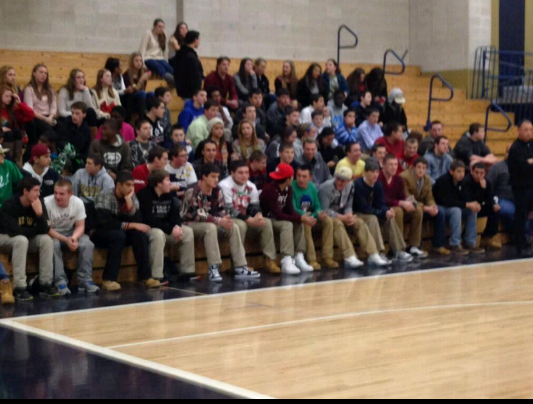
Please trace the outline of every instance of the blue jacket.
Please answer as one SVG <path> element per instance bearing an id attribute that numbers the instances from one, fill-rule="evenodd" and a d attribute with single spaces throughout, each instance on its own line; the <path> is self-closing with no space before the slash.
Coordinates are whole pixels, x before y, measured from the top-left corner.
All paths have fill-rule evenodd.
<path id="1" fill-rule="evenodd" d="M 190 100 L 185 103 L 184 110 L 180 114 L 178 119 L 178 123 L 184 128 L 185 133 L 187 133 L 188 128 L 194 120 L 204 114 L 204 106 L 197 110 L 194 106 L 194 101 Z"/>
<path id="2" fill-rule="evenodd" d="M 347 81 L 343 75 L 341 74 L 337 74 L 338 84 L 339 82 L 339 88 L 347 94 L 349 94 L 350 90 Z M 328 74 L 327 73 L 323 73 L 322 78 L 326 91 L 329 95 L 330 83 L 330 79 Z M 327 102 L 329 99 L 325 101 Z"/>
<path id="3" fill-rule="evenodd" d="M 358 142 L 359 136 L 357 127 L 352 128 L 349 132 L 347 129 L 344 122 L 336 129 L 335 137 L 340 145 L 345 146 L 353 142 Z"/>
<path id="4" fill-rule="evenodd" d="M 384 193 L 383 185 L 378 181 L 373 188 L 367 185 L 364 178 L 360 178 L 354 182 L 354 189 L 353 212 L 359 214 L 375 215 L 381 220 L 386 220 L 386 214 L 389 209 L 386 204 L 385 191 Z"/>

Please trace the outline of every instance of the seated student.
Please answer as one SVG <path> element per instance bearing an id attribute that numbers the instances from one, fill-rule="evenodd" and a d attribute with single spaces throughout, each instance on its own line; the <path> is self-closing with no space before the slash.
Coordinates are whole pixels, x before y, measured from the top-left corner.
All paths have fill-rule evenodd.
<path id="1" fill-rule="evenodd" d="M 374 108 L 370 108 L 368 111 L 368 116 L 367 120 L 360 125 L 358 129 L 361 143 L 364 153 L 369 153 L 377 140 L 383 136 L 382 129 L 379 122 L 380 113 L 378 109 Z"/>
<path id="2" fill-rule="evenodd" d="M 402 127 L 402 132 L 408 132 L 408 128 L 407 119 L 404 107 L 406 100 L 404 94 L 402 90 L 398 88 L 393 88 L 391 92 L 388 97 L 387 103 L 385 105 L 384 112 L 381 116 L 381 121 L 383 124 L 385 126 L 393 122 L 399 123 Z"/>
<path id="3" fill-rule="evenodd" d="M 169 154 L 169 162 L 165 168 L 165 170 L 170 174 L 171 188 L 171 192 L 175 193 L 179 198 L 183 198 L 187 189 L 192 187 L 198 182 L 194 167 L 188 161 L 189 156 L 186 149 L 180 145 L 176 145 L 171 148 Z"/>
<path id="4" fill-rule="evenodd" d="M 300 116 L 300 124 L 306 124 L 304 123 L 310 124 L 313 122 L 312 117 L 312 113 L 316 111 L 323 111 L 325 107 L 325 101 L 323 95 L 317 94 L 312 97 L 312 104 L 307 107 L 302 109 Z"/>
<path id="5" fill-rule="evenodd" d="M 418 154 L 421 156 L 425 156 L 428 151 L 432 151 L 434 148 L 434 142 L 438 137 L 442 137 L 444 133 L 443 126 L 442 122 L 438 121 L 434 121 L 431 123 L 430 134 L 424 138 L 420 143 Z M 448 149 L 447 153 L 450 151 Z"/>
<path id="6" fill-rule="evenodd" d="M 373 105 L 372 94 L 370 91 L 365 91 L 358 95 L 358 102 L 354 102 L 351 106 L 351 108 L 355 109 L 357 114 L 356 126 L 359 128 L 368 118 L 369 112 Z"/>
<path id="7" fill-rule="evenodd" d="M 261 192 L 267 180 L 267 158 L 264 152 L 258 151 L 254 151 L 251 155 L 248 161 L 250 177 L 249 180 L 255 185 L 259 192 Z"/>
<path id="8" fill-rule="evenodd" d="M 356 117 L 356 112 L 353 110 L 346 110 L 344 114 L 344 121 L 336 130 L 336 140 L 340 146 L 345 146 L 350 143 L 358 141 L 360 134 L 359 136 L 358 130 L 355 125 Z"/>
<path id="9" fill-rule="evenodd" d="M 128 70 L 123 75 L 123 81 L 126 88 L 125 93 L 123 97 L 127 106 L 127 114 L 129 118 L 135 115 L 138 117 L 142 117 L 146 112 L 146 103 L 147 97 L 146 86 L 152 75 L 152 73 L 146 69 L 142 55 L 137 51 L 130 56 Z"/>
<path id="10" fill-rule="evenodd" d="M 148 152 L 147 164 L 140 165 L 133 170 L 132 175 L 134 177 L 135 187 L 135 193 L 138 193 L 148 185 L 148 179 L 151 172 L 158 171 L 164 171 L 169 161 L 168 150 L 158 146 Z"/>
<path id="11" fill-rule="evenodd" d="M 190 276 L 195 274 L 195 258 L 194 235 L 192 229 L 182 225 L 179 205 L 171 193 L 170 175 L 166 172 L 161 170 L 155 170 L 150 173 L 147 186 L 137 194 L 144 224 L 150 227 L 148 234 L 150 241 L 150 266 L 152 270 L 152 278 L 160 281 L 161 285 L 168 284 L 164 279 L 164 269 L 165 247 L 169 246 L 173 249 L 179 248 L 180 266 L 181 274 Z"/>
<path id="12" fill-rule="evenodd" d="M 322 253 L 325 266 L 330 269 L 338 269 L 339 265 L 334 259 L 334 246 L 335 240 L 342 251 L 344 256 L 346 268 L 354 269 L 364 265 L 357 257 L 350 239 L 342 222 L 329 216 L 322 208 L 319 197 L 318 188 L 312 182 L 311 166 L 305 165 L 298 168 L 296 179 L 292 184 L 294 209 L 299 215 L 313 218 L 315 220 L 304 225 L 304 229 L 307 248 L 307 259 L 314 270 L 320 270 L 321 266 L 317 261 L 316 252 L 313 237 L 313 229 L 319 229 L 322 235 Z"/>
<path id="13" fill-rule="evenodd" d="M 205 90 L 199 88 L 194 94 L 191 101 L 190 99 L 185 103 L 183 111 L 180 114 L 178 118 L 178 123 L 183 127 L 186 132 L 193 121 L 204 114 L 204 105 L 207 101 L 207 94 Z"/>
<path id="14" fill-rule="evenodd" d="M 505 225 L 507 232 L 511 234 L 515 220 L 516 209 L 514 195 L 510 180 L 510 175 L 508 161 L 509 151 L 510 147 L 506 151 L 505 160 L 493 166 L 492 167 L 487 174 L 487 181 L 492 184 L 494 194 L 498 199 L 498 204 L 501 208 L 500 215 Z"/>
<path id="15" fill-rule="evenodd" d="M 238 96 L 233 77 L 229 74 L 230 60 L 228 57 L 220 57 L 217 61 L 216 71 L 211 72 L 205 79 L 204 84 L 204 89 L 215 87 L 219 89 L 222 97 L 222 105 L 223 105 L 234 111 L 239 107 Z"/>
<path id="16" fill-rule="evenodd" d="M 387 154 L 385 146 L 381 145 L 377 145 L 375 144 L 372 148 L 370 155 L 378 164 L 380 168 L 380 170 L 383 170 L 384 160 Z"/>
<path id="17" fill-rule="evenodd" d="M 384 129 L 384 136 L 376 140 L 375 144 L 380 144 L 385 146 L 387 153 L 395 156 L 399 156 L 404 152 L 405 148 L 405 142 L 403 139 L 403 129 L 402 125 L 396 122 L 389 122 Z"/>
<path id="18" fill-rule="evenodd" d="M 380 106 L 384 105 L 387 100 L 388 94 L 388 85 L 385 76 L 385 71 L 381 68 L 378 67 L 371 70 L 368 74 L 366 78 L 366 82 L 368 90 L 371 91 L 373 98 L 374 102 L 380 105 Z"/>
<path id="19" fill-rule="evenodd" d="M 415 206 L 422 209 L 424 213 L 424 219 L 433 221 L 434 225 L 433 251 L 441 255 L 449 255 L 452 253 L 445 248 L 446 242 L 446 216 L 444 208 L 437 206 L 433 195 L 431 179 L 426 173 L 428 164 L 424 158 L 417 158 L 412 166 L 406 170 L 401 174 L 405 187 L 405 197 L 418 205 Z"/>
<path id="20" fill-rule="evenodd" d="M 139 51 L 148 69 L 162 78 L 173 88 L 175 84 L 174 75 L 174 70 L 168 62 L 169 56 L 169 46 L 167 42 L 167 38 L 165 32 L 165 22 L 161 19 L 156 19 L 152 29 L 147 31 L 142 38 Z"/>
<path id="21" fill-rule="evenodd" d="M 37 179 L 41 185 L 40 191 L 42 198 L 46 198 L 46 197 L 54 194 L 54 185 L 61 179 L 61 175 L 57 173 L 54 169 L 50 168 L 51 160 L 51 153 L 47 146 L 37 144 L 32 148 L 31 155 L 31 159 L 23 166 L 22 173 L 23 177 L 31 177 Z"/>
<path id="22" fill-rule="evenodd" d="M 260 118 L 258 118 L 257 112 L 263 110 L 259 110 L 253 105 L 245 105 L 242 110 L 243 114 L 241 118 L 234 120 L 238 123 L 233 126 L 233 135 L 234 139 L 238 139 L 238 132 L 240 123 L 246 120 L 246 121 L 253 122 L 253 126 L 256 134 L 256 137 L 264 142 L 271 138 L 266 135 L 264 127 L 260 123 Z"/>
<path id="23" fill-rule="evenodd" d="M 298 163 L 301 166 L 306 165 L 310 167 L 312 177 L 312 181 L 316 186 L 320 185 L 331 178 L 331 174 L 329 169 L 327 165 L 324 161 L 321 155 L 318 151 L 318 146 L 316 140 L 310 139 L 305 139 L 303 143 L 303 155 L 298 159 Z"/>
<path id="24" fill-rule="evenodd" d="M 9 149 L 4 149 L 0 144 L 0 208 L 5 201 L 13 196 L 13 193 L 17 191 L 19 182 L 22 180 L 23 176 L 17 166 L 12 162 L 6 159 L 6 155 L 9 151 Z"/>
<path id="25" fill-rule="evenodd" d="M 227 164 L 224 164 L 222 160 L 217 160 L 217 156 L 219 153 L 219 149 L 218 144 L 213 140 L 209 139 L 201 143 L 203 144 L 199 147 L 197 151 L 201 150 L 202 157 L 195 160 L 192 164 L 196 174 L 197 178 L 200 178 L 201 174 L 202 167 L 207 164 L 211 164 L 215 165 L 219 168 L 220 174 L 221 179 L 225 179 L 229 175 L 228 172 Z"/>
<path id="26" fill-rule="evenodd" d="M 87 106 L 88 112 L 86 119 L 87 123 L 90 127 L 96 127 L 96 111 L 95 113 L 91 92 L 91 90 L 87 87 L 85 75 L 83 71 L 79 69 L 73 69 L 70 73 L 68 81 L 66 85 L 60 89 L 58 96 L 58 109 L 59 117 L 64 119 L 70 117 L 72 111 L 71 109 L 73 104 L 82 102 Z"/>
<path id="27" fill-rule="evenodd" d="M 253 60 L 249 58 L 242 58 L 240 66 L 238 73 L 233 76 L 240 103 L 244 103 L 247 102 L 251 91 L 254 89 L 258 88 L 257 77 L 254 70 Z"/>
<path id="28" fill-rule="evenodd" d="M 96 199 L 102 191 L 114 189 L 114 182 L 107 172 L 104 166 L 103 158 L 98 155 L 91 155 L 87 158 L 85 168 L 78 170 L 72 179 L 73 195 L 81 199 L 85 203 L 94 203 Z"/>
<path id="29" fill-rule="evenodd" d="M 295 153 L 296 160 L 300 160 L 302 157 L 304 152 L 303 143 L 307 138 L 311 140 L 316 141 L 317 137 L 317 129 L 313 125 L 307 124 L 300 124 L 297 129 L 297 138 L 293 144 Z"/>
<path id="30" fill-rule="evenodd" d="M 216 164 L 221 168 L 221 179 L 225 179 L 229 174 L 229 164 L 233 151 L 232 145 L 224 140 L 224 126 L 223 121 L 218 118 L 214 118 L 208 122 L 208 129 L 209 135 L 208 139 L 214 142 L 217 147 L 217 151 L 215 159 Z M 197 160 L 202 158 L 203 143 L 199 144 L 195 157 Z"/>
<path id="31" fill-rule="evenodd" d="M 418 139 L 410 137 L 405 142 L 405 146 L 404 150 L 401 154 L 397 156 L 399 159 L 399 173 L 406 171 L 413 167 L 414 163 L 419 157 L 417 153 L 418 149 Z"/>
<path id="32" fill-rule="evenodd" d="M 435 139 L 433 149 L 427 152 L 424 157 L 428 162 L 428 173 L 434 185 L 438 179 L 449 172 L 453 160 L 452 156 L 448 153 L 449 149 L 449 141 L 447 137 L 441 136 Z"/>
<path id="33" fill-rule="evenodd" d="M 148 121 L 152 127 L 150 140 L 154 142 L 156 145 L 163 146 L 165 139 L 165 128 L 163 120 L 165 116 L 166 112 L 166 105 L 160 98 L 156 97 L 148 100 L 147 105 L 147 114 L 141 119 Z"/>
<path id="34" fill-rule="evenodd" d="M 297 89 L 298 95 L 298 101 L 302 108 L 304 108 L 311 105 L 311 100 L 313 95 L 321 94 L 326 101 L 328 98 L 329 90 L 326 86 L 322 77 L 322 68 L 318 63 L 313 63 L 308 68 L 305 75 L 298 83 Z"/>
<path id="35" fill-rule="evenodd" d="M 220 171 L 218 167 L 212 164 L 206 164 L 202 167 L 199 183 L 193 188 L 188 190 L 184 198 L 181 213 L 183 220 L 187 226 L 191 227 L 196 238 L 203 238 L 209 266 L 209 281 L 214 282 L 223 282 L 220 273 L 222 262 L 218 238 L 219 236 L 229 239 L 232 258 L 235 269 L 235 279 L 255 279 L 260 278 L 260 274 L 248 268 L 247 264 L 246 255 L 239 228 L 231 217 L 229 212 L 225 210 L 225 203 L 223 193 L 219 186 Z"/>
<path id="36" fill-rule="evenodd" d="M 335 132 L 333 128 L 325 128 L 321 135 L 318 137 L 319 151 L 327 165 L 332 175 L 333 174 L 337 165 L 345 156 L 345 154 L 342 147 L 338 146 L 334 146 L 335 136 Z"/>
<path id="37" fill-rule="evenodd" d="M 122 106 L 121 101 L 118 93 L 113 89 L 112 74 L 110 71 L 104 69 L 98 72 L 96 85 L 91 92 L 93 101 L 92 103 L 95 107 L 98 120 L 110 119 L 113 108 L 117 106 Z"/>
<path id="38" fill-rule="evenodd" d="M 11 90 L 14 94 L 18 95 L 20 99 L 23 99 L 23 93 L 21 87 L 17 83 L 17 74 L 15 68 L 11 66 L 5 65 L 0 68 L 0 88 L 6 87 Z"/>
<path id="39" fill-rule="evenodd" d="M 480 124 L 472 124 L 470 127 L 468 132 L 463 135 L 456 145 L 454 151 L 456 158 L 464 162 L 468 172 L 470 171 L 470 167 L 476 163 L 483 163 L 489 166 L 489 167 L 499 162 L 499 161 L 485 144 L 485 128 Z"/>
<path id="40" fill-rule="evenodd" d="M 0 299 L 3 305 L 12 305 L 16 302 L 13 294 L 13 288 L 10 279 L 9 275 L 5 269 L 4 265 L 0 261 Z"/>
<path id="41" fill-rule="evenodd" d="M 320 135 L 325 128 L 331 126 L 331 124 L 329 124 L 325 123 L 326 119 L 325 120 L 324 112 L 320 111 L 314 111 L 312 114 L 312 126 L 316 129 L 317 135 Z"/>
<path id="42" fill-rule="evenodd" d="M 121 98 L 121 102 L 126 91 L 126 87 L 122 75 L 123 71 L 122 70 L 122 62 L 117 58 L 110 57 L 107 60 L 104 68 L 112 73 L 112 77 L 113 89 L 118 93 Z"/>
<path id="43" fill-rule="evenodd" d="M 313 272 L 314 268 L 305 261 L 306 245 L 304 229 L 305 224 L 312 225 L 316 222 L 310 215 L 300 215 L 294 210 L 293 201 L 293 193 L 291 185 L 294 178 L 294 169 L 289 165 L 281 163 L 274 172 L 270 173 L 271 182 L 265 186 L 260 197 L 260 203 L 262 211 L 265 217 L 270 218 L 275 232 L 280 234 L 280 241 L 282 260 L 282 273 L 292 275 L 297 275 L 303 272 Z"/>
<path id="44" fill-rule="evenodd" d="M 85 207 L 82 200 L 73 195 L 72 183 L 66 179 L 56 182 L 54 195 L 47 197 L 44 201 L 48 214 L 50 229 L 48 234 L 54 241 L 54 262 L 55 284 L 61 297 L 71 295 L 68 285 L 68 278 L 65 272 L 62 252 L 67 250 L 78 253 L 77 269 L 76 273 L 80 293 L 96 294 L 100 290 L 94 283 L 92 277 L 93 267 L 94 245 L 85 233 L 85 221 L 87 217 Z"/>
<path id="45" fill-rule="evenodd" d="M 277 102 L 273 103 L 270 107 L 267 113 L 266 127 L 266 131 L 273 139 L 273 137 L 281 134 L 284 127 L 286 123 L 288 110 L 292 110 L 290 106 L 291 102 L 289 94 L 289 91 L 285 89 L 282 89 L 277 92 Z"/>
<path id="46" fill-rule="evenodd" d="M 382 170 L 379 177 L 385 196 L 385 203 L 394 213 L 394 217 L 402 235 L 404 234 L 404 223 L 410 223 L 409 242 L 407 252 L 412 256 L 416 258 L 427 258 L 428 253 L 421 250 L 422 240 L 422 228 L 424 212 L 421 205 L 416 204 L 413 198 L 407 199 L 405 192 L 405 187 L 403 178 L 398 175 L 398 158 L 391 154 L 385 156 L 383 171 Z"/>
<path id="47" fill-rule="evenodd" d="M 288 127 L 283 130 L 281 135 L 272 141 L 266 152 L 267 157 L 269 162 L 274 160 L 280 157 L 281 151 L 281 145 L 285 144 L 289 144 L 294 145 L 298 138 L 297 130 L 292 127 Z"/>
<path id="48" fill-rule="evenodd" d="M 57 98 L 55 92 L 50 84 L 48 71 L 47 67 L 42 64 L 38 64 L 33 68 L 31 80 L 30 81 L 24 90 L 24 103 L 35 112 L 35 117 L 39 122 L 39 124 L 44 123 L 44 127 L 38 132 L 41 134 L 56 126 L 57 122 L 55 119 L 58 111 L 57 104 Z"/>
<path id="49" fill-rule="evenodd" d="M 337 90 L 333 96 L 333 98 L 328 103 L 327 108 L 329 112 L 331 125 L 334 129 L 336 129 L 343 124 L 344 114 L 348 109 L 348 108 L 344 103 L 346 99 L 346 96 L 343 90 Z"/>
<path id="50" fill-rule="evenodd" d="M 270 83 L 268 78 L 265 73 L 267 66 L 267 61 L 263 58 L 259 57 L 254 62 L 254 72 L 257 78 L 258 87 L 262 92 L 267 99 L 271 94 L 270 87 Z"/>
<path id="51" fill-rule="evenodd" d="M 135 168 L 143 164 L 146 164 L 148 155 L 150 151 L 158 146 L 154 142 L 150 140 L 151 137 L 152 127 L 149 121 L 140 119 L 142 120 L 137 121 L 135 129 L 137 136 L 135 140 L 129 143 L 129 146 L 131 150 L 131 154 L 133 166 Z"/>
<path id="52" fill-rule="evenodd" d="M 130 171 L 133 169 L 132 154 L 129 144 L 125 143 L 121 135 L 118 134 L 118 125 L 116 121 L 108 120 L 103 124 L 102 139 L 98 140 L 92 142 L 90 153 L 94 155 L 99 155 L 103 157 L 105 167 L 111 177 L 116 181 L 117 173 L 123 171 Z"/>
<path id="53" fill-rule="evenodd" d="M 393 259 L 402 262 L 413 262 L 413 256 L 405 252 L 406 246 L 403 235 L 395 219 L 395 211 L 387 206 L 383 187 L 379 179 L 380 173 L 379 164 L 371 158 L 366 161 L 364 176 L 355 181 L 354 188 L 354 202 L 353 211 L 367 223 L 377 244 L 379 251 L 383 252 L 385 249 L 381 232 L 377 233 L 375 226 L 375 217 L 384 225 L 384 232 L 388 235 L 391 252 Z"/>
<path id="54" fill-rule="evenodd" d="M 291 166 L 295 172 L 299 166 L 299 165 L 295 158 L 294 147 L 291 143 L 286 143 L 281 146 L 279 156 L 281 157 L 271 160 L 269 160 L 267 164 L 267 172 L 269 175 L 274 172 L 275 172 L 279 164 L 283 163 Z"/>
<path id="55" fill-rule="evenodd" d="M 296 75 L 296 69 L 293 61 L 283 61 L 282 74 L 276 78 L 275 83 L 275 87 L 276 93 L 281 89 L 285 89 L 289 91 L 290 98 L 293 102 L 298 99 L 298 79 Z"/>
<path id="56" fill-rule="evenodd" d="M 366 92 L 367 91 L 366 78 L 366 74 L 365 70 L 359 67 L 354 70 L 347 78 L 347 82 L 350 90 L 350 95 L 347 101 L 347 106 L 352 106 L 352 102 L 357 101 L 357 96 Z"/>
<path id="57" fill-rule="evenodd" d="M 123 252 L 125 247 L 131 246 L 138 266 L 138 278 L 146 288 L 159 288 L 161 283 L 151 277 L 149 254 L 149 235 L 150 227 L 142 223 L 142 217 L 137 197 L 135 197 L 133 176 L 128 172 L 120 172 L 117 177 L 115 190 L 102 191 L 96 200 L 96 207 L 97 221 L 96 228 L 91 235 L 91 239 L 97 248 L 106 248 L 108 252 L 106 265 L 104 270 L 102 290 L 111 292 L 121 290 L 121 286 L 117 281 L 121 266 Z"/>
<path id="58" fill-rule="evenodd" d="M 335 172 L 339 172 L 342 168 L 348 168 L 352 173 L 352 180 L 354 181 L 364 176 L 365 168 L 365 162 L 361 159 L 362 155 L 361 149 L 361 145 L 357 142 L 353 142 L 348 144 L 345 149 L 346 153 L 346 157 L 337 164 Z"/>
<path id="59" fill-rule="evenodd" d="M 204 104 L 204 114 L 196 119 L 189 127 L 187 131 L 187 139 L 191 141 L 193 149 L 197 150 L 200 143 L 204 141 L 209 137 L 208 122 L 216 118 L 218 112 L 218 108 L 213 101 L 209 100 Z"/>
<path id="60" fill-rule="evenodd" d="M 475 163 L 472 167 L 471 174 L 464 180 L 464 187 L 468 197 L 468 201 L 472 201 L 476 202 L 480 205 L 481 209 L 478 213 L 478 217 L 487 217 L 488 219 L 486 227 L 482 236 L 482 240 L 481 244 L 482 248 L 493 249 L 498 250 L 502 248 L 502 244 L 495 239 L 499 231 L 500 213 L 500 205 L 495 200 L 494 189 L 492 183 L 486 179 L 486 167 L 484 163 Z"/>
<path id="61" fill-rule="evenodd" d="M 164 103 L 165 113 L 161 119 L 157 114 L 155 116 L 160 119 L 160 122 L 163 129 L 164 143 L 169 145 L 171 134 L 172 120 L 170 111 L 168 107 L 172 101 L 172 90 L 167 87 L 158 87 L 154 93 L 156 99 L 158 98 Z"/>
<path id="62" fill-rule="evenodd" d="M 449 226 L 452 234 L 450 240 L 450 249 L 452 253 L 460 255 L 477 254 L 484 254 L 484 250 L 477 248 L 477 214 L 481 211 L 481 207 L 478 202 L 469 202 L 464 184 L 465 172 L 465 165 L 462 161 L 456 160 L 451 164 L 450 171 L 438 179 L 434 185 L 433 192 L 438 206 L 444 208 Z M 465 246 L 466 250 L 461 247 L 462 226 L 463 222 L 465 225 Z"/>
<path id="63" fill-rule="evenodd" d="M 255 151 L 265 151 L 265 145 L 263 140 L 257 138 L 255 131 L 254 124 L 252 121 L 243 120 L 239 125 L 237 133 L 238 133 L 238 139 L 233 142 L 233 160 L 248 160 L 251 154 Z"/>
<path id="64" fill-rule="evenodd" d="M 369 224 L 353 214 L 353 182 L 351 172 L 348 168 L 344 167 L 335 173 L 335 178 L 328 181 L 321 185 L 319 189 L 320 202 L 324 212 L 336 222 L 339 221 L 344 226 L 354 232 L 361 247 L 368 257 L 368 264 L 378 266 L 387 266 L 393 263 L 380 255 L 376 243 L 372 234 L 378 234 L 381 238 L 381 232 L 377 218 L 372 216 L 368 218 Z M 350 255 L 353 250 L 353 246 L 348 238 L 349 245 L 342 246 L 344 242 L 337 241 L 338 245 L 345 251 L 345 256 Z M 370 225 L 373 230 L 369 230 Z"/>
<path id="65" fill-rule="evenodd" d="M 333 59 L 329 59 L 326 63 L 326 67 L 325 71 L 322 76 L 323 82 L 326 89 L 327 99 L 331 101 L 334 97 L 335 92 L 340 90 L 345 94 L 345 98 L 349 95 L 350 91 L 348 84 L 345 78 L 341 73 L 340 68 L 337 62 Z"/>
<path id="66" fill-rule="evenodd" d="M 187 35 L 190 31 L 188 25 L 184 22 L 180 22 L 177 26 L 175 31 L 173 35 L 169 41 L 170 46 L 177 52 L 185 45 L 190 43 L 187 40 Z"/>
<path id="67" fill-rule="evenodd" d="M 39 273 L 40 295 L 44 297 L 55 298 L 60 296 L 53 284 L 54 280 L 53 253 L 53 241 L 48 235 L 49 229 L 47 211 L 40 198 L 40 182 L 34 178 L 23 178 L 20 183 L 20 193 L 6 200 L 0 210 L 0 250 L 5 252 L 12 253 L 12 257 L 14 284 L 14 296 L 17 301 L 26 302 L 34 300 L 27 290 L 26 263 L 28 252 L 39 253 Z"/>
<path id="68" fill-rule="evenodd" d="M 272 222 L 268 219 L 264 218 L 261 211 L 258 191 L 254 184 L 249 181 L 249 170 L 247 161 L 242 160 L 233 162 L 231 166 L 231 176 L 220 182 L 219 185 L 223 193 L 225 202 L 225 208 L 239 229 L 243 245 L 244 244 L 247 234 L 252 233 L 255 239 L 259 238 L 261 247 L 266 259 L 266 268 L 270 273 L 277 274 L 281 273 L 281 270 L 276 263 L 277 257 L 276 244 L 275 246 Z"/>
<path id="69" fill-rule="evenodd" d="M 67 144 L 71 144 L 75 149 L 77 158 L 84 162 L 87 158 L 92 140 L 91 131 L 85 120 L 87 113 L 87 106 L 82 102 L 72 104 L 71 112 L 71 116 L 66 119 L 66 122 L 59 122 L 57 126 L 57 133 L 59 138 L 58 145 L 59 149 L 63 150 Z"/>
<path id="70" fill-rule="evenodd" d="M 263 94 L 259 92 L 259 88 L 252 91 L 249 100 L 249 104 L 254 106 L 256 109 L 256 124 L 260 126 L 266 132 L 267 120 L 267 111 L 264 106 L 264 99 Z"/>
<path id="71" fill-rule="evenodd" d="M 122 137 L 126 143 L 132 142 L 136 137 L 135 130 L 129 123 L 125 122 L 127 113 L 125 108 L 121 106 L 116 106 L 111 112 L 111 119 L 117 122 L 119 128 L 119 132 Z M 95 140 L 100 140 L 102 135 L 102 126 L 98 130 Z"/>

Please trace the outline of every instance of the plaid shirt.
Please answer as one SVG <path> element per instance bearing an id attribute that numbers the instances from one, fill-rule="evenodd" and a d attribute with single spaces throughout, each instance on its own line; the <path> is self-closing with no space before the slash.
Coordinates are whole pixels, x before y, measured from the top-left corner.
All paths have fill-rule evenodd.
<path id="1" fill-rule="evenodd" d="M 199 184 L 188 190 L 185 195 L 181 213 L 184 222 L 188 223 L 192 222 L 213 223 L 218 225 L 222 218 L 228 215 L 225 209 L 224 195 L 219 187 L 214 189 L 211 195 L 205 195 L 201 190 Z"/>

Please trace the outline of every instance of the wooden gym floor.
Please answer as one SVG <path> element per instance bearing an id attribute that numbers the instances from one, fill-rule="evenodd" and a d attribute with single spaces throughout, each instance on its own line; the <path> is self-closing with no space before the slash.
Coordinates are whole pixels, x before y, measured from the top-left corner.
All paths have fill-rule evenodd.
<path id="1" fill-rule="evenodd" d="M 529 260 L 482 264 L 364 278 L 359 278 L 139 304 L 3 320 L 0 325 L 14 331 L 42 339 L 140 369 L 193 384 L 225 396 L 251 398 L 533 398 L 533 262 Z"/>

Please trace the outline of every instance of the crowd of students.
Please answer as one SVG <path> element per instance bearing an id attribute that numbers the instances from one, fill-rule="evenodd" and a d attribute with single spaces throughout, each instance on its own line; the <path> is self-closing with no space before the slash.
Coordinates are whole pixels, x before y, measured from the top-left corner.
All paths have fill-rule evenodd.
<path id="1" fill-rule="evenodd" d="M 474 123 L 451 151 L 442 122 L 433 122 L 428 137 L 410 130 L 403 106 L 407 101 L 401 89 L 388 90 L 382 69 L 356 69 L 346 80 L 335 60 L 327 60 L 324 72 L 319 64 L 312 64 L 302 79 L 297 80 L 294 63 L 287 61 L 275 83 L 276 92 L 271 94 L 265 59 L 243 59 L 235 77 L 229 75 L 230 58 L 220 57 L 216 70 L 205 77 L 197 52 L 201 35 L 182 22 L 168 42 L 160 19 L 143 38 L 140 51 L 131 55 L 128 70 L 123 71 L 119 60 L 110 58 L 98 75 L 95 87 L 88 89 L 83 71 L 74 68 L 66 85 L 56 94 L 50 85 L 46 65 L 37 65 L 24 92 L 17 86 L 15 69 L 7 66 L 0 69 L 0 113 L 2 120 L 0 159 L 0 248 L 13 254 L 14 298 L 6 271 L 0 267 L 0 289 L 3 303 L 33 300 L 32 292 L 49 298 L 70 295 L 62 251 L 78 252 L 77 281 L 81 292 L 98 293 L 92 278 L 94 248 L 108 249 L 102 288 L 107 291 L 121 290 L 118 280 L 123 249 L 132 245 L 138 267 L 138 277 L 148 289 L 167 284 L 165 249 L 170 248 L 179 258 L 181 275 L 192 277 L 195 273 L 195 242 L 204 243 L 211 282 L 222 282 L 219 239 L 228 239 L 236 279 L 257 279 L 261 275 L 248 265 L 244 240 L 250 236 L 261 246 L 269 273 L 292 275 L 340 266 L 333 254 L 336 245 L 342 251 L 344 268 L 354 269 L 364 265 L 355 252 L 354 241 L 359 244 L 370 265 L 389 266 L 394 260 L 407 263 L 429 256 L 422 248 L 423 222 L 434 223 L 433 252 L 440 255 L 484 254 L 486 248 L 502 248 L 495 238 L 501 218 L 512 229 L 515 211 L 508 164 L 497 159 L 486 146 L 484 128 Z M 39 252 L 39 276 L 28 289 L 26 274 L 27 252 Z M 177 123 L 173 125 L 168 107 L 174 90 L 186 101 Z M 170 84 L 146 94 L 146 84 L 155 73 Z M 477 217 L 489 217 L 481 247 L 477 242 Z M 322 237 L 322 263 L 317 259 L 314 234 Z M 276 250 L 275 237 L 280 237 L 280 262 Z M 403 239 L 405 224 L 409 226 L 408 240 Z M 169 63 L 169 47 L 177 52 Z M 519 131 L 532 131 L 526 122 Z M 387 256 L 384 238 L 388 239 L 390 251 Z M 452 236 L 446 243 L 446 225 Z"/>

